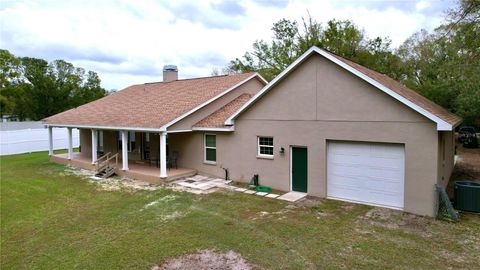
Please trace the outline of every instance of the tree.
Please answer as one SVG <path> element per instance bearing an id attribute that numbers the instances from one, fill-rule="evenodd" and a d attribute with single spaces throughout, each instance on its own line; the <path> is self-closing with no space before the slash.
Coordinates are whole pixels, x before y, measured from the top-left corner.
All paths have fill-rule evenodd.
<path id="1" fill-rule="evenodd" d="M 100 79 L 95 72 L 89 71 L 85 76 L 85 70 L 74 66 L 70 63 L 63 60 L 56 60 L 50 63 L 42 59 L 27 57 L 18 58 L 6 50 L 0 50 L 0 103 L 2 115 L 6 114 L 18 116 L 21 119 L 26 119 L 39 120 L 49 116 L 94 100 L 102 97 L 106 95 L 106 91 L 100 86 Z"/>
<path id="2" fill-rule="evenodd" d="M 464 118 L 464 124 L 480 124 L 480 0 L 459 0 L 457 7 L 449 11 L 445 23 L 430 33 L 424 30 L 419 31 L 410 37 L 396 50 L 391 49 L 391 41 L 387 38 L 379 38 L 369 39 L 352 21 L 329 20 L 324 26 L 308 16 L 308 20 L 302 19 L 301 29 L 297 22 L 283 19 L 273 24 L 273 39 L 269 42 L 262 40 L 254 42 L 252 52 L 246 52 L 243 57 L 232 60 L 227 68 L 232 72 L 242 72 L 257 71 L 268 80 L 273 79 L 304 52 L 312 46 L 317 46 L 398 80 L 405 85 Z"/>
<path id="3" fill-rule="evenodd" d="M 450 11 L 447 23 L 436 28 L 432 33 L 422 30 L 405 41 L 399 48 L 397 52 L 404 65 L 402 81 L 408 86 L 442 106 L 463 117 L 465 124 L 480 124 L 480 88 L 479 84 L 480 78 L 480 1 L 462 0 L 456 9 Z"/>
<path id="4" fill-rule="evenodd" d="M 73 98 L 74 104 L 73 102 L 72 107 L 77 107 L 81 105 L 95 100 L 105 96 L 107 93 L 105 89 L 100 86 L 101 81 L 97 73 L 92 71 L 88 71 L 85 82 L 81 88 L 74 94 Z"/>
<path id="5" fill-rule="evenodd" d="M 17 110 L 16 106 L 19 102 L 19 95 L 18 95 L 21 90 L 15 91 L 15 85 L 18 85 L 19 76 L 20 72 L 20 61 L 13 55 L 9 52 L 5 50 L 0 50 L 0 113 L 2 116 L 8 112 L 14 112 L 15 115 Z"/>
<path id="6" fill-rule="evenodd" d="M 49 72 L 49 67 L 48 62 L 42 59 L 23 57 L 21 60 L 23 71 L 23 75 L 25 79 L 25 94 L 27 98 L 27 106 L 24 110 L 27 117 L 34 120 L 38 120 L 48 115 L 50 115 L 56 112 L 58 107 L 65 107 L 61 104 L 64 102 L 59 94 L 60 90 L 55 85 L 55 76 Z"/>
<path id="7" fill-rule="evenodd" d="M 257 41 L 253 44 L 253 51 L 245 53 L 243 57 L 231 61 L 228 67 L 230 71 L 239 72 L 244 72 L 257 71 L 268 80 L 272 79 L 282 71 L 303 53 L 311 47 L 316 46 L 326 49 L 333 53 L 352 60 L 371 68 L 383 71 L 387 71 L 392 74 L 396 74 L 396 72 L 389 72 L 396 66 L 391 64 L 399 61 L 390 48 L 390 40 L 378 37 L 372 40 L 368 39 L 360 29 L 352 22 L 348 20 L 343 21 L 331 20 L 327 23 L 326 28 L 309 16 L 308 19 L 302 19 L 302 28 L 300 29 L 297 21 L 292 21 L 283 19 L 273 24 L 273 38 L 271 42 L 267 42 L 263 40 Z"/>

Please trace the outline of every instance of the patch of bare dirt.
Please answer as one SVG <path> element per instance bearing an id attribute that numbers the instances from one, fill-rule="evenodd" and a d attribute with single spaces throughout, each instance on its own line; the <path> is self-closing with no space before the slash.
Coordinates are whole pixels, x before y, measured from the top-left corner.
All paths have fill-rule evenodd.
<path id="1" fill-rule="evenodd" d="M 458 155 L 455 167 L 452 173 L 447 189 L 449 196 L 453 197 L 453 185 L 454 181 L 463 180 L 471 180 L 480 182 L 480 148 L 464 148 L 461 144 L 457 144 L 457 153 Z"/>
<path id="2" fill-rule="evenodd" d="M 420 235 L 426 237 L 431 237 L 432 235 L 431 231 L 428 228 L 431 221 L 429 217 L 424 217 L 395 210 L 383 208 L 376 207 L 367 212 L 364 216 L 360 216 L 359 219 L 367 221 L 373 225 L 379 226 L 390 229 L 400 229 L 408 232 L 412 232 Z"/>
<path id="3" fill-rule="evenodd" d="M 306 198 L 302 200 L 295 203 L 296 205 L 301 206 L 305 206 L 309 207 L 318 206 L 322 204 L 322 200 L 319 198 L 318 198 L 307 196 Z"/>
<path id="4" fill-rule="evenodd" d="M 282 220 L 286 218 L 286 215 L 293 211 L 291 210 L 296 208 L 297 207 L 293 208 L 291 206 L 293 205 L 289 204 L 283 209 L 278 211 L 272 212 L 263 211 L 252 213 L 249 218 L 252 220 L 254 220 L 266 218 L 275 218 L 279 220 Z"/>
<path id="5" fill-rule="evenodd" d="M 258 269 L 258 267 L 248 263 L 241 255 L 233 251 L 229 251 L 223 253 L 210 250 L 202 250 L 192 254 L 188 254 L 167 260 L 163 265 L 152 267 L 151 270 L 178 270 L 183 269 L 214 270 L 226 269 L 237 270 L 243 270 Z"/>
<path id="6" fill-rule="evenodd" d="M 74 175 L 86 179 L 90 182 L 96 184 L 99 189 L 108 191 L 129 190 L 146 190 L 151 191 L 158 190 L 164 188 L 163 186 L 159 185 L 155 185 L 147 182 L 116 176 L 108 178 L 100 178 L 95 176 L 95 172 L 70 166 L 66 166 L 66 167 L 63 173 L 65 175 Z"/>

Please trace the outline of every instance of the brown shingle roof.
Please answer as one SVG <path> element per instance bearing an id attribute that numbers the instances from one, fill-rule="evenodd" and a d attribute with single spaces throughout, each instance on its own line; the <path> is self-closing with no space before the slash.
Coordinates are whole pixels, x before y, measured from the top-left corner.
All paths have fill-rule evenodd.
<path id="1" fill-rule="evenodd" d="M 421 95 L 413 90 L 408 88 L 399 82 L 385 75 L 363 66 L 339 56 L 329 52 L 327 52 L 336 58 L 383 85 L 415 104 L 432 114 L 438 117 L 451 125 L 455 125 L 462 120 L 459 116 L 455 115 L 439 105 Z"/>
<path id="2" fill-rule="evenodd" d="M 244 74 L 238 74 L 192 79 L 179 80 L 170 82 L 163 82 L 134 85 L 95 101 L 85 104 L 81 106 L 52 116 L 44 119 L 45 124 L 100 126 L 146 128 L 157 129 L 218 95 L 241 82 L 254 75 L 254 73 L 248 73 Z"/>
<path id="3" fill-rule="evenodd" d="M 195 124 L 194 127 L 213 128 L 221 128 L 225 127 L 224 123 L 226 119 L 232 115 L 236 111 L 252 97 L 252 94 L 244 93 L 224 106 L 200 121 Z"/>

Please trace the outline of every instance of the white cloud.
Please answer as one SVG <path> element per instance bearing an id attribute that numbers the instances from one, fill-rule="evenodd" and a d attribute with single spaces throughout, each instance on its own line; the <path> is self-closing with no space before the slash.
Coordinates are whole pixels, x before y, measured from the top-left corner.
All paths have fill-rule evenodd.
<path id="1" fill-rule="evenodd" d="M 166 64 L 175 64 L 179 66 L 180 77 L 184 78 L 209 75 L 214 67 L 221 68 L 231 60 L 250 50 L 253 42 L 259 39 L 271 39 L 271 25 L 282 18 L 299 19 L 306 16 L 308 10 L 315 19 L 324 22 L 334 18 L 341 19 L 350 19 L 363 28 L 369 37 L 390 36 L 395 47 L 400 44 L 413 33 L 423 28 L 432 29 L 440 23 L 441 15 L 425 13 L 429 10 L 429 3 L 423 1 L 409 4 L 401 7 L 390 5 L 395 2 L 347 1 L 332 1 L 296 0 L 288 1 L 252 0 L 239 2 L 214 0 L 202 1 L 155 1 L 151 0 L 139 1 L 66 1 L 62 2 L 10 1 L 3 0 L 0 10 L 1 30 L 0 47 L 20 56 L 40 57 L 49 60 L 64 59 L 84 68 L 97 71 L 102 79 L 104 87 L 121 89 L 131 84 L 161 80 L 162 67 Z"/>
<path id="2" fill-rule="evenodd" d="M 427 1 L 420 1 L 415 5 L 415 9 L 418 11 L 421 11 L 431 6 L 431 3 Z"/>

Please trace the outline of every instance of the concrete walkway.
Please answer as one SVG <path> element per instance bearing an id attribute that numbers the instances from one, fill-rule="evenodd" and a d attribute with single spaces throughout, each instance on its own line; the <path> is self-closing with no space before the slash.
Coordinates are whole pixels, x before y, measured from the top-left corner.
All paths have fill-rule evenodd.
<path id="1" fill-rule="evenodd" d="M 211 193 L 216 191 L 220 188 L 225 188 L 228 184 L 232 182 L 231 180 L 227 180 L 205 176 L 199 175 L 195 175 L 195 176 L 183 178 L 172 182 L 171 185 L 176 189 L 186 191 L 197 194 L 206 194 Z"/>
<path id="2" fill-rule="evenodd" d="M 278 197 L 277 199 L 282 200 L 288 201 L 291 202 L 295 202 L 300 200 L 306 197 L 307 195 L 307 193 L 298 192 L 294 191 L 291 191 L 283 195 Z"/>
<path id="3" fill-rule="evenodd" d="M 214 192 L 221 188 L 234 191 L 273 199 L 277 199 L 286 201 L 291 202 L 295 202 L 300 200 L 306 197 L 308 195 L 304 193 L 292 191 L 282 195 L 273 193 L 259 192 L 240 187 L 230 185 L 231 180 L 227 180 L 205 176 L 199 175 L 195 175 L 195 176 L 183 178 L 175 181 L 171 183 L 174 188 L 177 189 L 197 194 L 206 194 Z"/>
<path id="4" fill-rule="evenodd" d="M 231 186 L 228 186 L 228 189 L 233 190 L 238 192 L 242 192 L 246 194 L 249 194 L 269 198 L 282 200 L 290 202 L 296 202 L 306 197 L 307 195 L 308 194 L 304 193 L 292 191 L 282 195 L 276 194 L 275 193 L 257 192 L 253 190 L 248 190 L 248 189 Z"/>

